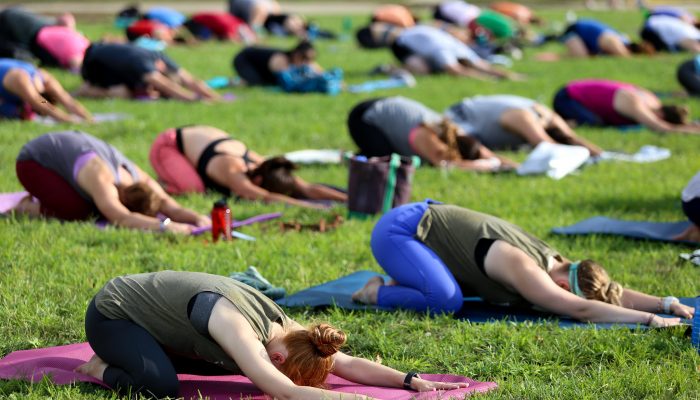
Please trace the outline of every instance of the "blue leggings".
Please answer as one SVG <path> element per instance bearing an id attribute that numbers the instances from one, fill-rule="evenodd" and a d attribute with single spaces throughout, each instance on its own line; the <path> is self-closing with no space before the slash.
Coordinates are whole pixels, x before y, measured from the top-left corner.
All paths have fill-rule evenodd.
<path id="1" fill-rule="evenodd" d="M 455 312 L 461 308 L 463 301 L 461 289 L 446 265 L 431 249 L 415 238 L 418 223 L 427 209 L 429 201 L 418 203 L 411 203 L 393 209 L 384 215 L 377 223 L 372 233 L 371 244 L 373 254 L 379 265 L 399 284 L 395 286 L 380 286 L 378 294 L 378 305 L 384 307 L 397 307 L 420 311 L 429 311 L 433 313 L 444 313 Z"/>
<path id="2" fill-rule="evenodd" d="M 553 101 L 553 110 L 565 120 L 573 120 L 580 125 L 603 125 L 603 122 L 599 116 L 592 112 L 579 102 L 571 98 L 568 94 L 566 88 L 561 88 L 556 94 Z"/>

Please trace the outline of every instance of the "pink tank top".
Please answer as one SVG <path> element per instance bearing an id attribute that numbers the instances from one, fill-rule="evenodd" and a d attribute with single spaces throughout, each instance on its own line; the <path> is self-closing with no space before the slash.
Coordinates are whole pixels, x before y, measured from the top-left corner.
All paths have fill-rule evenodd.
<path id="1" fill-rule="evenodd" d="M 79 33 L 69 28 L 62 26 L 46 26 L 39 31 L 36 38 L 37 44 L 43 48 L 55 58 L 62 67 L 69 67 L 70 60 L 79 57 L 81 60 L 87 48 L 90 44 L 89 40 Z"/>
<path id="2" fill-rule="evenodd" d="M 621 89 L 637 89 L 634 85 L 621 82 L 605 80 L 577 80 L 569 83 L 566 87 L 567 93 L 572 99 L 577 101 L 589 110 L 600 117 L 606 124 L 613 125 L 634 125 L 638 123 L 618 113 L 614 108 L 614 97 L 617 91 Z"/>

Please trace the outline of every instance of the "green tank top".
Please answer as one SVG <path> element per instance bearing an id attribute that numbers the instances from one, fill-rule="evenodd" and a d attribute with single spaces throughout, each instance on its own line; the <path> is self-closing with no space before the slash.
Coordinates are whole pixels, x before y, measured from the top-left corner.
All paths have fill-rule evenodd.
<path id="1" fill-rule="evenodd" d="M 96 307 L 106 318 L 129 320 L 144 328 L 169 351 L 184 357 L 204 360 L 231 371 L 235 374 L 243 374 L 233 359 L 214 341 L 198 333 L 192 325 L 187 315 L 187 306 L 191 298 L 201 292 L 214 292 L 228 299 L 248 321 L 262 343 L 267 345 L 273 324 L 278 321 L 285 329 L 290 321 L 278 305 L 258 291 L 242 283 L 227 277 L 195 272 L 160 271 L 160 272 L 129 275 L 112 279 L 99 291 L 95 298 Z"/>
<path id="2" fill-rule="evenodd" d="M 544 242 L 510 223 L 492 216 L 452 205 L 433 204 L 429 206 L 419 223 L 416 234 L 417 238 L 435 252 L 446 265 L 455 278 L 465 296 L 478 296 L 489 302 L 499 304 L 528 304 L 523 297 L 488 277 L 477 265 L 475 259 L 475 248 L 480 239 L 502 240 L 522 250 L 532 258 L 543 270 L 548 271 L 554 258 L 561 260 L 559 253 Z"/>

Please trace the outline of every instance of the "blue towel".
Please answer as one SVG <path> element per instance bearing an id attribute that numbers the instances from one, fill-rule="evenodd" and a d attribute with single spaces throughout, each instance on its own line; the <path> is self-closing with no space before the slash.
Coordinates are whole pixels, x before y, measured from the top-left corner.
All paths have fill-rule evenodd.
<path id="1" fill-rule="evenodd" d="M 689 226 L 690 222 L 686 221 L 672 222 L 660 222 L 630 221 L 618 220 L 600 216 L 596 216 L 585 220 L 570 226 L 554 228 L 551 231 L 556 234 L 573 235 L 598 234 L 604 234 L 621 236 L 638 239 L 643 239 L 657 241 L 692 244 L 696 245 L 698 243 L 674 240 L 671 238 L 681 233 Z"/>
<path id="2" fill-rule="evenodd" d="M 372 277 L 380 274 L 370 271 L 359 271 L 342 277 L 298 292 L 292 295 L 277 300 L 278 304 L 288 307 L 319 307 L 334 306 L 345 309 L 363 310 L 362 309 L 391 311 L 391 309 L 355 303 L 351 299 L 352 293 L 361 288 Z M 517 322 L 535 322 L 540 320 L 552 322 L 558 322 L 559 326 L 567 328 L 574 327 L 594 327 L 600 329 L 606 329 L 616 327 L 637 328 L 637 324 L 586 323 L 563 317 L 558 317 L 546 312 L 540 312 L 527 308 L 519 308 L 493 305 L 485 302 L 477 297 L 469 297 L 464 299 L 464 303 L 462 309 L 454 315 L 457 319 L 480 323 L 502 320 Z M 694 298 L 680 298 L 682 303 L 688 305 L 694 305 Z M 382 275 L 388 282 L 389 276 Z"/>

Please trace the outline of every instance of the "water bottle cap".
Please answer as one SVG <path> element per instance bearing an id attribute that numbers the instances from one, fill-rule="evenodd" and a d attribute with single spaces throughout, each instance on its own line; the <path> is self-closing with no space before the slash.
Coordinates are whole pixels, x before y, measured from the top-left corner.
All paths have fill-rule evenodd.
<path id="1" fill-rule="evenodd" d="M 214 203 L 214 207 L 227 207 L 227 202 L 225 198 L 222 198 Z"/>

